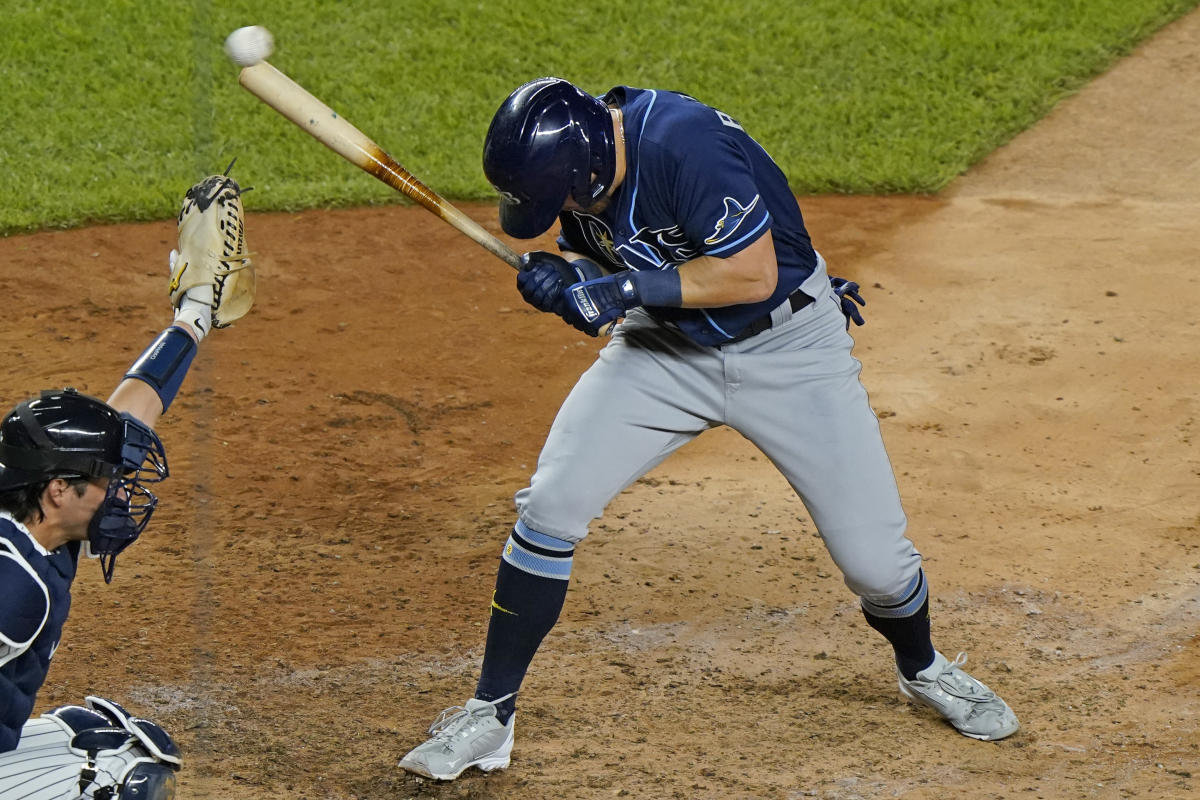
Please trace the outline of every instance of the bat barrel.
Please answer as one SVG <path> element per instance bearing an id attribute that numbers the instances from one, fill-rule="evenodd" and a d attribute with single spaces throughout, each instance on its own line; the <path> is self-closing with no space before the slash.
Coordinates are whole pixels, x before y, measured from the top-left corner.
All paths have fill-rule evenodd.
<path id="1" fill-rule="evenodd" d="M 368 137 L 297 83 L 265 61 L 241 69 L 239 83 L 258 98 L 339 155 L 429 210 L 515 269 L 519 267 L 519 257 L 514 251 L 419 180 Z"/>

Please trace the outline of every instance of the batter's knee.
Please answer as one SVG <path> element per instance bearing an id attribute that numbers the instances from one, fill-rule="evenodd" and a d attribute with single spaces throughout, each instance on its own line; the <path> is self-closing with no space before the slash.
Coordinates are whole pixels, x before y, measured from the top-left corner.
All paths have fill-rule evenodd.
<path id="1" fill-rule="evenodd" d="M 900 600 L 909 594 L 921 569 L 922 560 L 920 554 L 910 547 L 903 553 L 889 553 L 877 551 L 851 559 L 842 559 L 839 564 L 842 569 L 846 585 L 857 595 L 885 605 Z"/>
<path id="2" fill-rule="evenodd" d="M 562 492 L 556 492 L 535 482 L 528 487 L 517 492 L 515 502 L 520 521 L 533 530 L 576 545 L 587 536 L 590 522 L 601 515 L 603 509 L 591 510 L 577 498 Z"/>
<path id="3" fill-rule="evenodd" d="M 928 587 L 923 570 L 917 562 L 915 573 L 899 582 L 893 581 L 873 591 L 863 591 L 855 590 L 865 611 L 876 617 L 887 618 L 901 618 L 908 617 L 919 611 L 928 598 Z"/>

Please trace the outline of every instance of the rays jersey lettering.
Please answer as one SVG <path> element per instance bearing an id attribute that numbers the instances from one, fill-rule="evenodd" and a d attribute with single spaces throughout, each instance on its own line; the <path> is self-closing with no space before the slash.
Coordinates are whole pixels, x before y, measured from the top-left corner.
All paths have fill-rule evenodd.
<path id="1" fill-rule="evenodd" d="M 605 264 L 616 269 L 637 269 L 660 268 L 681 263 L 695 257 L 699 252 L 678 225 L 656 230 L 640 228 L 618 244 L 611 225 L 602 217 L 577 211 L 564 213 L 564 241 L 559 243 L 565 248 L 585 252 Z M 573 235 L 567 236 L 565 230 L 569 226 Z"/>
<path id="2" fill-rule="evenodd" d="M 644 228 L 637 230 L 630 238 L 629 242 L 620 246 L 618 250 L 623 256 L 627 254 L 634 259 L 642 261 L 654 268 L 678 264 L 696 257 L 700 252 L 688 239 L 682 228 L 677 226 L 655 230 Z M 630 260 L 624 259 L 628 265 Z M 638 262 L 634 261 L 631 266 Z"/>
<path id="3" fill-rule="evenodd" d="M 795 198 L 782 172 L 766 152 L 729 115 L 679 93 L 616 87 L 603 100 L 623 108 L 626 143 L 626 173 L 606 208 L 597 212 L 566 211 L 561 216 L 560 247 L 590 256 L 610 269 L 670 269 L 702 256 L 725 258 L 744 250 L 764 235 L 771 235 L 779 268 L 776 293 L 764 302 L 709 309 L 648 309 L 657 317 L 676 324 L 699 344 L 718 344 L 738 334 L 752 320 L 773 308 L 813 273 L 817 261 Z"/>

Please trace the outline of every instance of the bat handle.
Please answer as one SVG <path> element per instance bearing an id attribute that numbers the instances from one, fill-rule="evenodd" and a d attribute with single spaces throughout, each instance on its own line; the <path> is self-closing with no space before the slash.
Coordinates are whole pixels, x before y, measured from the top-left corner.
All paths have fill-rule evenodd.
<path id="1" fill-rule="evenodd" d="M 520 271 L 520 256 L 513 250 L 498 239 L 490 235 L 478 241 L 479 244 L 516 270 Z"/>
<path id="2" fill-rule="evenodd" d="M 520 257 L 516 252 L 469 217 L 455 206 L 447 202 L 384 154 L 380 153 L 387 163 L 380 163 L 387 172 L 381 176 L 377 175 L 383 181 L 399 188 L 400 180 L 408 184 L 401 191 L 440 217 L 452 226 L 516 270 L 520 271 Z"/>
<path id="3" fill-rule="evenodd" d="M 519 257 L 514 251 L 509 248 L 502 246 L 501 250 L 495 254 L 510 266 L 519 271 L 520 269 L 520 264 Z"/>

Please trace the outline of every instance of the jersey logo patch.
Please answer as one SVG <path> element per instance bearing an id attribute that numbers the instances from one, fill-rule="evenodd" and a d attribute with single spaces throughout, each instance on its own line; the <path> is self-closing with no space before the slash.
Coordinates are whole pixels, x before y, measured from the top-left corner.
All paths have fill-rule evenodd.
<path id="1" fill-rule="evenodd" d="M 606 261 L 613 266 L 620 268 L 625 266 L 615 247 L 614 236 L 608 225 L 600 218 L 581 212 L 572 210 L 568 212 L 576 225 L 586 245 L 594 251 L 593 255 L 600 260 Z"/>
<path id="2" fill-rule="evenodd" d="M 620 259 L 616 252 L 612 233 L 601 221 L 593 217 L 581 217 L 586 236 L 611 262 L 619 263 Z"/>
<path id="3" fill-rule="evenodd" d="M 728 196 L 724 197 L 724 216 L 716 222 L 713 233 L 705 241 L 705 245 L 713 245 L 721 243 L 733 235 L 744 220 L 756 206 L 760 198 L 757 194 L 745 207 L 734 198 Z"/>

